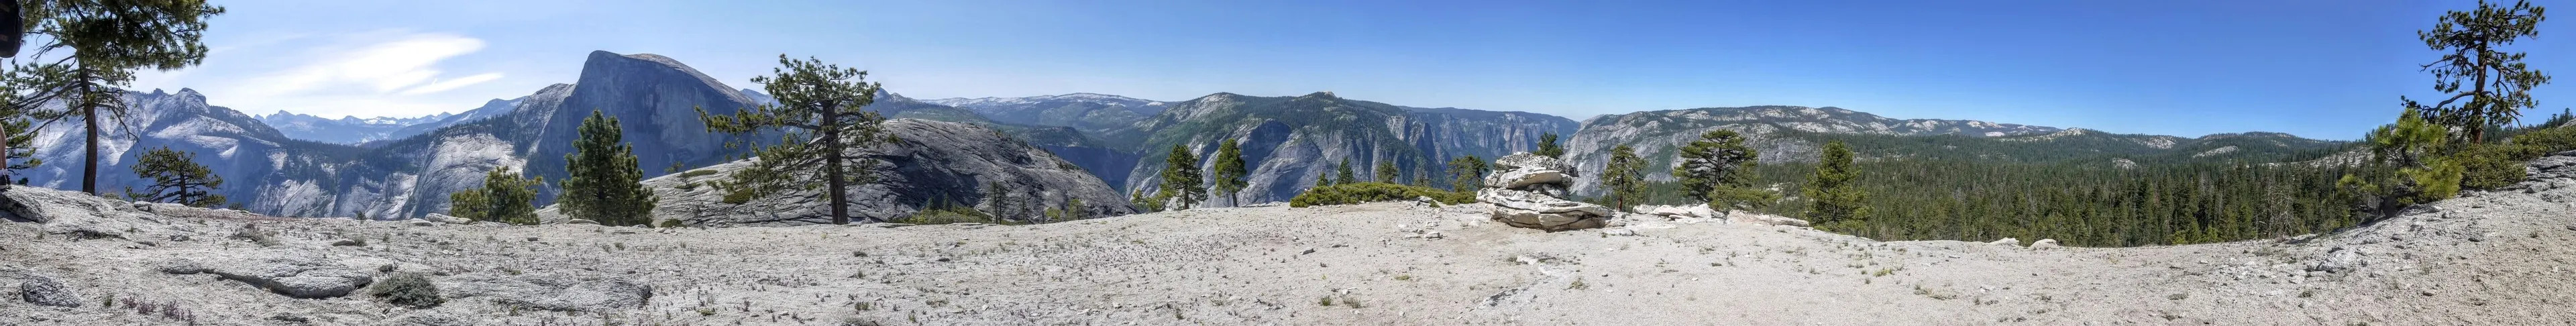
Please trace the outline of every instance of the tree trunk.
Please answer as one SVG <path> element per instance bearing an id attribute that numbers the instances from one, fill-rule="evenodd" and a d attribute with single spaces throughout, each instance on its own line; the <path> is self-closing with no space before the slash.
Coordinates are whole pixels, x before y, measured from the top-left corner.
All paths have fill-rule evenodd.
<path id="1" fill-rule="evenodd" d="M 95 85 L 85 82 L 91 79 L 85 69 L 82 75 L 84 81 L 81 94 L 82 115 L 86 126 L 86 133 L 84 168 L 82 174 L 82 191 L 94 195 L 99 194 L 97 187 L 97 174 L 99 158 L 98 152 L 100 129 L 99 117 L 96 113 Z"/>
<path id="2" fill-rule="evenodd" d="M 824 151 L 826 170 L 828 198 L 833 223 L 837 225 L 845 225 L 850 223 L 847 211 L 847 200 L 845 191 L 846 183 L 843 166 L 844 155 L 839 136 L 839 115 L 836 107 L 825 107 L 823 111 L 822 138 L 818 143 L 824 145 L 819 150 Z"/>

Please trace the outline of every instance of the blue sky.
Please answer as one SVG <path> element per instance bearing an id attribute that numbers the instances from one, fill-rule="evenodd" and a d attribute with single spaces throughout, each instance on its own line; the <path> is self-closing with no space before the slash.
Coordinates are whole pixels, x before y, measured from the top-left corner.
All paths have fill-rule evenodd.
<path id="1" fill-rule="evenodd" d="M 2414 37 L 2443 11 L 2474 7 L 2472 1 L 1593 1 L 1569 2 L 1460 1 L 581 1 L 216 1 L 232 12 L 215 19 L 206 41 L 215 50 L 201 67 L 144 76 L 138 88 L 196 88 L 213 102 L 257 115 L 283 110 L 329 116 L 406 116 L 471 109 L 488 99 L 522 97 L 548 84 L 572 82 L 589 50 L 670 55 L 738 88 L 773 67 L 781 53 L 866 69 L 893 91 L 917 98 L 1020 96 L 1089 92 L 1177 101 L 1219 92 L 1294 96 L 1317 91 L 1400 105 L 1540 112 L 1578 119 L 1634 111 L 1753 105 L 1835 106 L 1900 118 L 1949 118 L 2187 136 L 2221 132 L 2278 131 L 2319 138 L 2351 139 L 2395 116 L 2399 95 L 2432 96 L 2429 77 L 2414 67 L 2438 56 Z M 2544 23 L 2541 39 L 2520 43 L 2534 68 L 2568 77 L 2535 91 L 2543 107 L 2528 114 L 2534 120 L 2576 104 L 2574 17 Z"/>

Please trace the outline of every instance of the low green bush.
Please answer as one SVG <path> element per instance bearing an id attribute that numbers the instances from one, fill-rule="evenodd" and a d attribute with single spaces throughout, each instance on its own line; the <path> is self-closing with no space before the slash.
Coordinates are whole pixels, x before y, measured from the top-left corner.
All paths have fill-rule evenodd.
<path id="1" fill-rule="evenodd" d="M 1011 225 L 1015 225 L 1020 223 L 995 217 L 973 209 L 972 207 L 953 207 L 926 209 L 911 216 L 895 219 L 888 222 L 921 225 L 967 223 L 981 223 Z"/>
<path id="2" fill-rule="evenodd" d="M 2517 144 L 2477 144 L 2454 155 L 2453 160 L 2459 163 L 2463 169 L 2461 189 L 2491 189 L 2513 185 L 2528 177 L 2523 165 L 2527 158 L 2520 158 L 2535 148 Z"/>
<path id="3" fill-rule="evenodd" d="M 712 175 L 719 173 L 718 171 L 710 169 L 698 169 L 696 170 L 692 170 L 681 173 L 681 176 L 685 178 L 691 178 L 703 176 Z"/>
<path id="4" fill-rule="evenodd" d="M 402 273 L 387 278 L 369 287 L 371 295 L 384 299 L 387 303 L 414 308 L 430 308 L 443 303 L 436 285 L 419 273 Z"/>
<path id="5" fill-rule="evenodd" d="M 1447 191 L 1433 188 L 1374 182 L 1362 182 L 1358 183 L 1339 184 L 1312 188 L 1292 198 L 1288 205 L 1292 207 L 1305 207 L 1319 205 L 1341 205 L 1371 202 L 1408 201 L 1423 197 L 1429 197 L 1444 204 L 1460 204 L 1476 202 L 1472 193 Z"/>

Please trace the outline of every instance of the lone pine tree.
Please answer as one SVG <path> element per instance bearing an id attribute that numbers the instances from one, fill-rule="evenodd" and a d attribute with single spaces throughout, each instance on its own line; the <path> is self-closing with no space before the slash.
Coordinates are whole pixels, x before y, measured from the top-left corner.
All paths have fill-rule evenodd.
<path id="1" fill-rule="evenodd" d="M 1185 210 L 1191 208 L 1195 203 L 1206 200 L 1208 196 L 1207 189 L 1201 185 L 1205 183 L 1204 174 L 1198 166 L 1198 158 L 1182 145 L 1173 145 L 1166 161 L 1167 166 L 1160 176 L 1162 180 L 1160 189 L 1162 198 L 1175 198 L 1179 201 L 1174 203 L 1170 210 Z"/>
<path id="2" fill-rule="evenodd" d="M 1854 230 L 1863 227 L 1869 213 L 1867 207 L 1863 205 L 1867 197 L 1853 182 L 1859 173 L 1853 163 L 1855 153 L 1840 140 L 1827 143 L 1810 183 L 1804 188 L 1804 195 L 1812 201 L 1807 217 L 1818 225 L 1827 226 L 1831 229 Z"/>
<path id="3" fill-rule="evenodd" d="M 883 118 L 879 113 L 862 109 L 873 102 L 882 85 L 865 81 L 868 72 L 823 63 L 817 59 L 795 60 L 781 54 L 773 76 L 754 77 L 752 81 L 761 85 L 777 102 L 739 110 L 730 116 L 711 114 L 699 107 L 698 112 L 710 131 L 743 135 L 775 130 L 786 131 L 781 142 L 752 149 L 752 155 L 758 158 L 751 166 L 735 171 L 731 180 L 720 184 L 727 192 L 727 201 L 740 202 L 792 189 L 812 190 L 816 185 L 814 178 L 819 177 L 826 196 L 832 224 L 850 224 L 848 189 L 854 184 L 874 183 L 877 178 L 869 171 L 879 162 L 869 157 L 851 154 L 851 150 L 899 141 L 882 127 Z"/>
<path id="4" fill-rule="evenodd" d="M 643 175 L 631 145 L 622 142 L 622 131 L 616 118 L 606 116 L 602 111 L 594 110 L 593 114 L 585 118 L 572 145 L 574 152 L 566 155 L 568 176 L 561 184 L 564 192 L 558 198 L 563 213 L 572 218 L 596 221 L 604 225 L 621 226 L 650 225 L 650 213 L 656 202 L 656 196 L 640 183 Z"/>
<path id="5" fill-rule="evenodd" d="M 55 109 L 27 111 L 25 117 L 48 122 L 76 119 L 84 123 L 84 155 L 81 176 L 82 191 L 98 195 L 99 148 L 103 121 L 123 121 L 127 111 L 122 100 L 123 89 L 136 80 L 136 69 L 172 70 L 200 64 L 209 50 L 200 42 L 208 18 L 224 13 L 224 8 L 197 0 L 141 1 L 81 0 L 26 1 L 20 9 L 29 34 L 45 35 L 50 42 L 37 47 L 29 63 L 8 69 L 9 104 L 21 108 L 41 107 L 31 104 L 58 101 L 67 104 Z M 62 59 L 42 58 L 58 49 L 69 49 Z"/>
<path id="6" fill-rule="evenodd" d="M 2484 142 L 2486 130 L 2515 123 L 2522 109 L 2536 107 L 2529 89 L 2549 81 L 2549 76 L 2531 68 L 2523 61 L 2527 53 L 2505 51 L 2501 48 L 2524 38 L 2537 38 L 2537 24 L 2544 20 L 2545 8 L 2531 5 L 2528 1 L 2519 1 L 2508 7 L 2481 0 L 2473 11 L 2450 11 L 2440 18 L 2432 30 L 2418 31 L 2418 36 L 2430 49 L 2445 52 L 2439 60 L 2420 66 L 2436 78 L 2435 90 L 2452 96 L 2429 105 L 2401 96 L 2404 106 L 2415 111 L 2430 122 L 2458 128 L 2466 132 L 2465 139 L 2473 143 Z"/>
<path id="7" fill-rule="evenodd" d="M 1247 180 L 1249 167 L 1240 148 L 1240 141 L 1236 139 L 1227 139 L 1220 146 L 1215 156 L 1211 174 L 1214 184 L 1215 192 L 1224 195 L 1228 200 L 1228 204 L 1239 206 L 1239 193 L 1248 186 Z"/>
<path id="8" fill-rule="evenodd" d="M 149 180 L 150 184 L 141 192 L 127 190 L 127 197 L 140 201 L 176 203 L 189 206 L 211 208 L 224 206 L 226 197 L 211 192 L 224 184 L 224 180 L 205 166 L 194 162 L 195 153 L 172 150 L 168 146 L 150 150 L 143 154 L 133 169 L 138 178 Z"/>

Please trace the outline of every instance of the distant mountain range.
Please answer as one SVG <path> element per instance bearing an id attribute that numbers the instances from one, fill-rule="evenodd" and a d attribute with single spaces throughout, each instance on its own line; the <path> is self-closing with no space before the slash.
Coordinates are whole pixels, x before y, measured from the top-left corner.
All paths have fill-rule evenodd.
<path id="1" fill-rule="evenodd" d="M 1834 107 L 1769 106 L 1651 111 L 1599 116 L 1581 122 L 1546 114 L 1390 105 L 1320 92 L 1295 96 L 1254 96 L 1222 92 L 1177 102 L 1088 93 L 1024 97 L 916 99 L 885 92 L 868 109 L 896 118 L 952 122 L 964 127 L 921 128 L 930 136 L 970 129 L 989 131 L 1043 151 L 1120 191 L 1153 190 L 1169 149 L 1177 145 L 1200 154 L 1202 168 L 1222 140 L 1241 140 L 1252 172 L 1242 203 L 1287 200 L 1347 160 L 1361 179 L 1378 179 L 1374 167 L 1382 163 L 1399 167 L 1395 180 L 1446 180 L 1445 161 L 1469 155 L 1491 158 L 1534 149 L 1541 134 L 1564 134 L 1569 159 L 1582 171 L 1599 171 L 1611 146 L 1632 145 L 1650 160 L 1649 179 L 1666 179 L 1677 148 L 1711 129 L 1743 131 L 1768 163 L 1812 161 L 1820 143 L 1836 140 L 1859 142 L 1863 159 L 1941 158 L 2011 162 L 2098 162 L 2103 167 L 2218 161 L 2277 162 L 2318 159 L 2311 153 L 2347 144 L 2272 133 L 2219 134 L 2193 138 L 2105 133 L 2091 130 L 1962 120 L 1895 119 Z M 135 149 L 165 146 L 196 153 L 229 182 L 221 192 L 258 212 L 275 215 L 405 217 L 445 211 L 448 193 L 480 186 L 483 171 L 503 166 L 559 182 L 564 175 L 563 160 L 580 119 L 594 109 L 619 117 L 649 177 L 729 162 L 743 153 L 721 145 L 733 136 L 705 132 L 695 108 L 722 114 L 776 100 L 755 90 L 730 87 L 670 58 L 647 54 L 625 55 L 591 52 L 578 80 L 458 113 L 409 118 L 325 118 L 285 112 L 258 117 L 206 104 L 195 90 L 126 94 L 135 114 L 119 124 L 138 138 L 112 137 L 105 147 L 103 190 L 139 185 L 128 169 Z M 978 160 L 1024 161 L 1038 158 L 993 154 L 961 162 L 959 158 L 921 158 L 900 169 L 920 180 L 988 176 L 1042 176 L 1055 168 Z M 39 139 L 39 154 L 50 163 L 29 173 L 39 186 L 77 189 L 79 142 L 75 128 L 48 128 Z M 869 208 L 914 209 L 931 202 L 978 203 L 981 193 L 947 179 L 939 186 L 889 185 Z M 1023 181 L 1031 187 L 1065 186 L 1041 198 L 1124 198 L 1052 176 L 1047 182 Z M 943 152 L 1014 153 L 1008 148 L 943 148 Z M 1581 178 L 1576 191 L 1595 192 L 1593 178 Z M 541 188 L 540 202 L 551 202 L 555 182 Z M 970 173 L 946 167 L 956 163 L 987 168 Z"/>
<path id="2" fill-rule="evenodd" d="M 282 111 L 277 113 L 258 117 L 260 121 L 276 129 L 291 138 L 341 144 L 358 144 L 373 141 L 401 138 L 418 134 L 419 130 L 405 129 L 410 126 L 432 123 L 454 116 L 451 112 L 411 118 L 379 117 L 363 119 L 351 116 L 334 119 Z"/>

